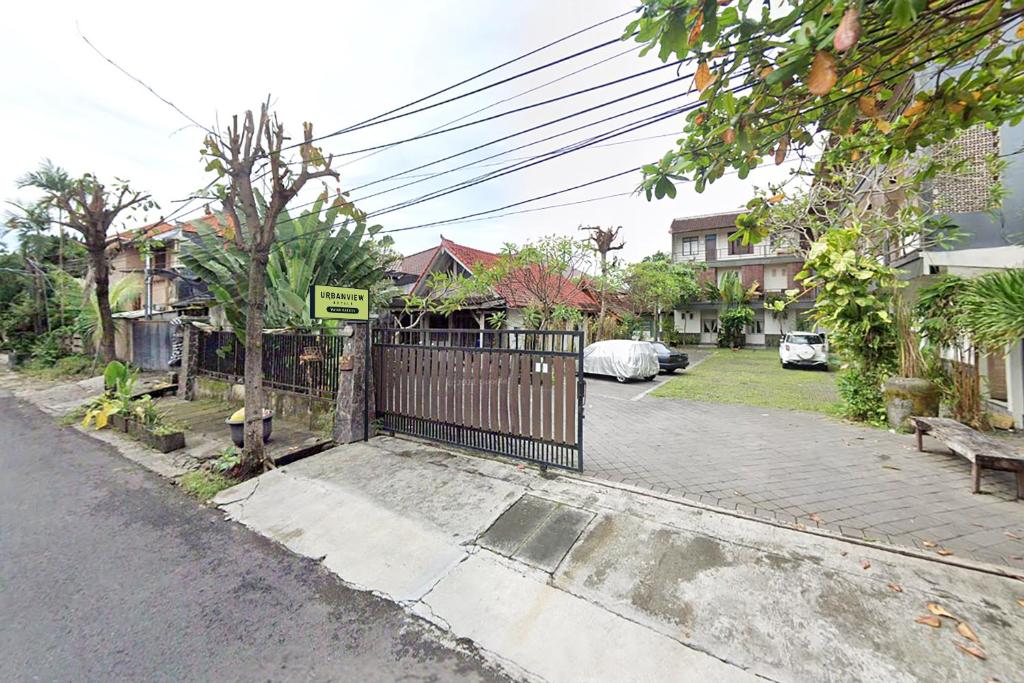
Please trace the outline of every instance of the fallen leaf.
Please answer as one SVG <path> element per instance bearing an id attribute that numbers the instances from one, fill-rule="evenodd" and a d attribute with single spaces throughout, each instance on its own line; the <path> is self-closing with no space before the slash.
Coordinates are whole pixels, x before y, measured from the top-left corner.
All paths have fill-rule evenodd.
<path id="1" fill-rule="evenodd" d="M 853 7 L 849 7 L 846 11 L 841 19 L 836 31 L 834 38 L 834 47 L 839 52 L 845 52 L 854 46 L 857 42 L 860 36 L 861 30 L 859 22 L 859 10 Z"/>
<path id="2" fill-rule="evenodd" d="M 816 523 L 823 523 L 823 519 L 816 513 L 812 513 L 809 517 L 810 519 Z"/>
<path id="3" fill-rule="evenodd" d="M 871 565 L 870 561 L 865 559 L 861 561 L 861 565 L 864 570 L 870 569 Z"/>
<path id="4" fill-rule="evenodd" d="M 972 646 L 965 645 L 959 642 L 954 641 L 954 643 L 960 650 L 977 658 L 982 659 L 987 659 L 986 655 L 979 648 Z"/>
<path id="5" fill-rule="evenodd" d="M 1023 607 L 1024 607 L 1024 599 L 1018 599 L 1017 601 L 1020 606 Z"/>
<path id="6" fill-rule="evenodd" d="M 1009 531 L 1004 532 L 1004 534 L 1008 537 L 1012 539 L 1017 539 L 1017 540 L 1021 539 L 1021 536 Z"/>
<path id="7" fill-rule="evenodd" d="M 929 626 L 935 628 L 941 628 L 941 622 L 938 617 L 931 615 L 923 615 L 915 618 L 915 622 L 921 624 Z"/>
<path id="8" fill-rule="evenodd" d="M 901 471 L 901 468 L 897 466 L 889 464 L 884 464 L 886 465 L 881 466 L 886 469 Z M 859 158 L 859 153 L 858 156 Z"/>
<path id="9" fill-rule="evenodd" d="M 968 640 L 980 644 L 980 640 L 973 630 L 965 622 L 958 622 L 957 629 L 958 633 Z"/>
<path id="10" fill-rule="evenodd" d="M 922 544 L 925 548 L 933 548 L 937 547 L 937 543 L 929 541 L 923 541 Z"/>
<path id="11" fill-rule="evenodd" d="M 844 557 L 847 556 L 848 552 L 846 551 L 840 551 L 840 555 Z"/>
<path id="12" fill-rule="evenodd" d="M 902 593 L 903 591 L 902 587 L 898 584 L 894 583 L 889 583 L 888 586 L 891 590 L 895 592 Z"/>
<path id="13" fill-rule="evenodd" d="M 708 63 L 702 61 L 695 72 L 694 81 L 696 87 L 699 92 L 703 92 L 716 79 L 711 73 Z"/>
<path id="14" fill-rule="evenodd" d="M 947 617 L 955 620 L 955 617 L 942 607 L 935 603 L 929 603 L 926 608 L 933 614 L 940 617 Z"/>
<path id="15" fill-rule="evenodd" d="M 822 96 L 829 93 L 838 79 L 835 64 L 835 57 L 824 50 L 817 52 L 812 63 L 811 69 L 806 80 L 806 84 L 810 92 L 815 95 Z"/>
<path id="16" fill-rule="evenodd" d="M 938 555 L 945 556 L 949 556 L 955 554 L 951 550 L 944 548 L 940 548 L 936 551 Z"/>

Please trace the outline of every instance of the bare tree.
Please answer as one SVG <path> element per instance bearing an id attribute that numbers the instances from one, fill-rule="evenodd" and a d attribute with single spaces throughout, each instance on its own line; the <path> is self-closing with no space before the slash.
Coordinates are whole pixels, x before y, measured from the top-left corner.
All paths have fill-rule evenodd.
<path id="1" fill-rule="evenodd" d="M 58 224 L 80 234 L 89 259 L 89 267 L 97 301 L 101 337 L 98 352 L 104 363 L 113 360 L 115 355 L 115 334 L 109 295 L 110 258 L 120 249 L 120 241 L 107 235 L 118 216 L 140 210 L 146 210 L 157 207 L 149 195 L 131 188 L 126 181 L 117 179 L 108 187 L 90 173 L 71 180 L 65 171 L 47 160 L 43 162 L 38 170 L 30 173 L 19 180 L 19 186 L 37 188 L 45 194 L 39 205 L 48 209 L 55 208 L 59 213 Z"/>
<path id="2" fill-rule="evenodd" d="M 623 249 L 625 245 L 624 241 L 615 244 L 621 230 L 622 226 L 603 228 L 599 226 L 580 226 L 580 230 L 588 231 L 590 235 L 585 240 L 593 245 L 594 250 L 598 252 L 600 259 L 600 309 L 597 329 L 599 334 L 603 334 L 607 307 L 607 298 L 609 267 L 608 258 L 608 252 Z"/>
<path id="3" fill-rule="evenodd" d="M 244 377 L 245 391 L 245 420 L 242 468 L 249 473 L 258 473 L 273 466 L 264 453 L 262 437 L 262 420 L 264 405 L 262 374 L 262 337 L 268 260 L 275 239 L 278 217 L 287 205 L 302 189 L 308 181 L 323 177 L 339 178 L 338 173 L 331 169 L 332 157 L 324 158 L 319 148 L 314 145 L 313 126 L 308 122 L 303 124 L 303 141 L 297 146 L 301 160 L 292 164 L 282 157 L 287 140 L 283 126 L 271 112 L 269 99 L 261 107 L 258 121 L 250 109 L 240 118 L 236 115 L 222 136 L 211 134 L 206 137 L 203 152 L 208 161 L 207 169 L 217 172 L 222 182 L 215 190 L 231 223 L 226 232 L 240 250 L 247 252 L 250 258 L 246 292 L 245 359 Z M 291 165 L 299 166 L 296 174 Z"/>

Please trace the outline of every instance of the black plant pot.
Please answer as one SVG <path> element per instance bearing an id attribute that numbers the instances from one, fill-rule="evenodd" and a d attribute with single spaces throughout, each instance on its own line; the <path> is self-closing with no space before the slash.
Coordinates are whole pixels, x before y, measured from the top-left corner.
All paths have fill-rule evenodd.
<path id="1" fill-rule="evenodd" d="M 240 448 L 244 447 L 244 421 L 237 421 L 225 420 L 230 427 L 232 440 L 235 445 Z M 263 442 L 265 443 L 269 441 L 272 431 L 272 424 L 273 412 L 269 410 L 264 410 L 263 425 Z"/>

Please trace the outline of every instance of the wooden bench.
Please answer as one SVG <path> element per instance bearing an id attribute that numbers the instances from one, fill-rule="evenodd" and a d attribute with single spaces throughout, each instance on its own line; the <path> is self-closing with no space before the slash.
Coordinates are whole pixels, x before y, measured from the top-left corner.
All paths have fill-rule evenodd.
<path id="1" fill-rule="evenodd" d="M 918 450 L 923 451 L 923 435 L 928 434 L 940 441 L 956 454 L 965 458 L 971 462 L 972 493 L 980 493 L 980 474 L 982 468 L 1016 472 L 1017 498 L 1024 498 L 1024 454 L 1008 444 L 986 436 L 955 420 L 944 418 L 911 416 L 911 421 L 915 428 Z"/>

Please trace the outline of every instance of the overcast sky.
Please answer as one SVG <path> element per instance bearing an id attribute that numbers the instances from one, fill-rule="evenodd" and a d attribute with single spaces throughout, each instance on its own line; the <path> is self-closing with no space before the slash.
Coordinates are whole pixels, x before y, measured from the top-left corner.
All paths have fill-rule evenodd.
<path id="1" fill-rule="evenodd" d="M 544 1 L 455 0 L 309 3 L 295 0 L 287 3 L 178 2 L 174 3 L 84 2 L 6 3 L 0 13 L 0 118 L 5 124 L 5 151 L 0 157 L 0 180 L 5 200 L 29 196 L 15 188 L 15 179 L 47 156 L 76 174 L 91 170 L 102 178 L 123 177 L 152 194 L 162 207 L 148 216 L 154 220 L 180 206 L 175 203 L 209 181 L 198 156 L 203 134 L 182 116 L 100 58 L 79 36 L 80 30 L 102 51 L 194 118 L 211 126 L 260 103 L 269 93 L 289 131 L 298 136 L 303 120 L 313 121 L 317 135 L 329 133 L 424 96 L 579 29 L 628 10 L 635 0 Z M 668 226 L 673 218 L 738 208 L 752 196 L 754 186 L 785 175 L 775 167 L 753 173 L 745 182 L 728 175 L 701 195 L 683 187 L 674 201 L 628 196 L 482 221 L 396 232 L 398 250 L 408 254 L 437 244 L 441 234 L 467 245 L 490 250 L 550 233 L 573 233 L 580 224 L 623 225 L 629 260 L 669 248 Z M 492 209 L 615 173 L 660 158 L 684 123 L 681 115 L 607 140 L 618 144 L 584 149 L 419 205 L 383 214 L 375 222 L 396 229 Z M 488 106 L 462 123 L 637 73 L 661 64 L 653 55 L 640 59 L 627 43 L 617 43 L 562 64 L 423 113 L 323 140 L 324 151 L 340 154 L 417 135 Z M 337 159 L 345 190 L 676 78 L 674 67 L 594 92 L 427 139 L 396 146 L 362 160 L 350 153 Z M 351 193 L 361 209 L 375 211 L 535 155 L 627 125 L 687 102 L 681 98 L 493 159 L 504 164 L 472 167 L 360 202 L 367 195 L 417 178 L 395 180 Z M 417 174 L 441 171 L 686 91 L 688 79 L 425 169 Z M 620 36 L 627 17 L 588 32 L 453 91 L 447 98 Z M 633 174 L 517 208 L 528 209 L 628 192 L 636 188 L 641 175 Z M 568 77 L 503 103 L 497 103 L 564 76 Z"/>

